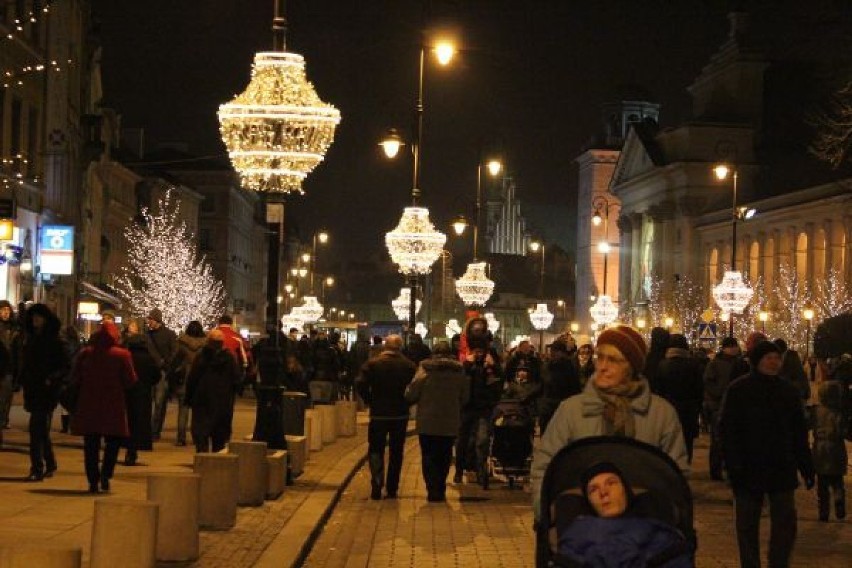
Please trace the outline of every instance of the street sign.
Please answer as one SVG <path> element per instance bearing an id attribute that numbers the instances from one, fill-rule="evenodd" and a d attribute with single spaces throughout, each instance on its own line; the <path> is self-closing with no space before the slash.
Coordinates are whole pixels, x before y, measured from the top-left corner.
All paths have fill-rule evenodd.
<path id="1" fill-rule="evenodd" d="M 69 275 L 74 273 L 74 227 L 61 225 L 46 225 L 41 227 L 40 252 L 40 269 L 43 274 L 60 275 Z"/>
<path id="2" fill-rule="evenodd" d="M 715 323 L 699 323 L 698 328 L 698 337 L 699 345 L 703 347 L 713 346 L 717 340 L 717 327 Z"/>

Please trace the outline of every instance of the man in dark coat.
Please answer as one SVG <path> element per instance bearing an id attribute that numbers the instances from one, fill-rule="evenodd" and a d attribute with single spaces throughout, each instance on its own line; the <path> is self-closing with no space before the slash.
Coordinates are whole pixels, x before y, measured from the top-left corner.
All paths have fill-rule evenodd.
<path id="1" fill-rule="evenodd" d="M 737 339 L 733 337 L 725 337 L 721 344 L 721 350 L 705 367 L 703 375 L 704 409 L 710 425 L 711 435 L 709 454 L 709 466 L 711 478 L 720 482 L 723 478 L 723 461 L 721 443 L 718 433 L 718 420 L 724 396 L 731 381 L 748 373 L 748 365 L 743 359 Z"/>
<path id="2" fill-rule="evenodd" d="M 681 334 L 671 334 L 669 340 L 669 347 L 666 352 L 665 357 L 660 363 L 657 369 L 657 382 L 658 394 L 670 402 L 677 412 L 683 432 L 689 463 L 692 462 L 694 440 L 699 434 L 699 418 L 703 401 L 703 371 L 700 361 L 693 357 L 689 350 L 688 343 L 685 336 Z"/>
<path id="3" fill-rule="evenodd" d="M 568 344 L 560 339 L 551 344 L 551 357 L 547 363 L 543 381 L 543 394 L 540 400 L 539 409 L 539 428 L 543 435 L 551 418 L 562 401 L 581 392 L 582 390 L 578 374 L 578 370 L 570 353 Z"/>
<path id="4" fill-rule="evenodd" d="M 773 341 L 779 349 L 782 355 L 782 366 L 779 375 L 794 386 L 798 392 L 801 400 L 805 403 L 810 399 L 811 393 L 810 385 L 800 356 L 798 352 L 788 348 L 787 342 L 783 338 L 778 338 Z"/>
<path id="5" fill-rule="evenodd" d="M 164 326 L 162 312 L 158 309 L 152 309 L 146 320 L 148 329 L 147 336 L 151 353 L 155 360 L 160 371 L 161 376 L 155 387 L 154 396 L 154 406 L 152 418 L 152 440 L 158 441 L 161 435 L 166 413 L 169 394 L 169 385 L 166 377 L 177 351 L 177 337 L 175 332 Z"/>
<path id="6" fill-rule="evenodd" d="M 425 343 L 420 335 L 415 333 L 411 336 L 409 344 L 403 350 L 403 354 L 412 361 L 415 365 L 419 365 L 424 360 L 428 359 L 431 355 L 431 351 Z"/>
<path id="7" fill-rule="evenodd" d="M 741 567 L 760 567 L 759 524 L 764 497 L 768 495 L 770 512 L 769 566 L 789 566 L 797 528 L 794 491 L 798 485 L 797 472 L 801 474 L 808 490 L 815 485 L 815 470 L 808 444 L 808 434 L 802 405 L 797 390 L 786 381 L 779 378 L 781 355 L 777 346 L 769 341 L 761 341 L 749 351 L 751 370 L 749 374 L 736 380 L 729 386 L 721 412 L 720 427 L 727 472 L 735 498 L 736 527 Z"/>
<path id="8" fill-rule="evenodd" d="M 514 377 L 518 367 L 523 366 L 529 370 L 531 380 L 540 384 L 542 371 L 541 372 L 542 365 L 540 357 L 536 354 L 532 345 L 528 340 L 523 340 L 518 345 L 507 361 L 505 367 L 505 376 L 511 379 Z"/>
<path id="9" fill-rule="evenodd" d="M 129 434 L 126 444 L 127 450 L 125 457 L 124 464 L 130 466 L 137 465 L 139 450 L 148 451 L 152 449 L 151 415 L 152 411 L 152 391 L 160 380 L 161 374 L 158 364 L 151 352 L 150 344 L 142 333 L 137 322 L 132 319 L 128 324 L 125 331 L 124 346 L 130 353 L 137 380 L 126 394 Z"/>
<path id="10" fill-rule="evenodd" d="M 45 304 L 34 304 L 26 312 L 24 323 L 24 334 L 20 358 L 19 381 L 24 391 L 24 407 L 30 414 L 29 428 L 31 469 L 28 481 L 40 481 L 45 477 L 51 477 L 57 468 L 50 438 L 50 428 L 53 412 L 58 402 L 59 393 L 68 374 L 70 366 L 66 350 L 59 336 L 60 321 Z"/>
<path id="11" fill-rule="evenodd" d="M 16 345 L 20 330 L 16 320 L 13 316 L 11 303 L 7 300 L 0 300 L 0 445 L 2 445 L 3 435 L 3 429 L 8 428 L 12 400 L 15 387 L 15 375 Z"/>
<path id="12" fill-rule="evenodd" d="M 312 401 L 326 404 L 333 403 L 338 398 L 341 363 L 339 352 L 331 344 L 326 334 L 318 334 L 314 342 L 311 363 L 312 375 L 309 385 Z"/>
<path id="13" fill-rule="evenodd" d="M 368 432 L 368 452 L 371 475 L 371 499 L 379 501 L 382 497 L 382 487 L 386 487 L 386 498 L 396 498 L 398 489 L 403 458 L 406 428 L 409 417 L 408 403 L 404 397 L 406 388 L 413 378 L 416 370 L 416 366 L 401 353 L 403 342 L 399 335 L 389 335 L 384 344 L 384 350 L 376 357 L 372 358 L 365 363 L 355 384 L 358 393 L 370 408 L 370 422 Z M 389 446 L 389 457 L 386 479 L 384 468 L 385 445 Z"/>

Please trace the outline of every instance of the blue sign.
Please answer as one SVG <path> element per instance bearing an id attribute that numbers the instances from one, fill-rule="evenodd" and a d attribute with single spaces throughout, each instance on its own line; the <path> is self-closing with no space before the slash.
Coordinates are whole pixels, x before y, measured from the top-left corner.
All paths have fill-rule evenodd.
<path id="1" fill-rule="evenodd" d="M 716 342 L 717 338 L 717 327 L 715 323 L 699 323 L 698 328 L 698 339 L 700 345 L 705 346 Z"/>
<path id="2" fill-rule="evenodd" d="M 63 275 L 69 275 L 74 273 L 74 227 L 63 225 L 46 225 L 41 227 L 40 250 L 40 270 L 42 274 Z"/>

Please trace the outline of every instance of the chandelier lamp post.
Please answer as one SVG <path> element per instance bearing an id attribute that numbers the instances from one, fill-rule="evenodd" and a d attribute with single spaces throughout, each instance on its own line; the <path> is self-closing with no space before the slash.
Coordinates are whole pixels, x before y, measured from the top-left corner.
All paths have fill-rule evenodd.
<path id="1" fill-rule="evenodd" d="M 411 302 L 411 295 L 412 290 L 408 287 L 404 287 L 400 289 L 400 295 L 395 299 L 391 303 L 392 308 L 399 321 L 411 321 L 420 310 L 422 303 L 418 298 Z M 412 307 L 415 310 L 411 312 Z"/>
<path id="2" fill-rule="evenodd" d="M 753 289 L 745 282 L 740 271 L 736 271 L 737 229 L 737 220 L 751 218 L 755 213 L 754 209 L 743 207 L 737 208 L 738 173 L 736 169 L 724 164 L 719 164 L 712 170 L 718 180 L 723 181 L 730 177 L 732 178 L 732 237 L 730 269 L 725 271 L 722 281 L 713 288 L 713 297 L 723 313 L 728 313 L 729 336 L 734 336 L 734 316 L 742 313 L 749 303 L 754 293 Z"/>
<path id="3" fill-rule="evenodd" d="M 761 310 L 758 314 L 758 318 L 761 323 L 762 330 L 761 330 L 765 335 L 766 329 L 766 320 L 767 322 L 769 318 L 769 314 L 766 310 Z"/>
<path id="4" fill-rule="evenodd" d="M 807 363 L 809 359 L 810 348 L 811 332 L 811 323 L 814 318 L 815 314 L 814 309 L 807 307 L 803 310 L 802 314 L 807 323 L 806 328 L 805 357 L 804 361 Z M 811 380 L 814 380 L 814 377 L 811 377 Z"/>
<path id="5" fill-rule="evenodd" d="M 611 203 L 604 196 L 600 195 L 591 201 L 594 211 L 592 222 L 595 227 L 603 224 L 604 239 L 598 245 L 598 251 L 603 254 L 603 293 L 598 296 L 596 302 L 590 309 L 590 313 L 594 321 L 601 327 L 606 327 L 618 318 L 618 309 L 607 292 L 608 260 L 608 255 L 611 250 L 611 246 L 609 242 L 608 222 Z"/>
<path id="6" fill-rule="evenodd" d="M 496 335 L 497 332 L 500 328 L 500 323 L 492 312 L 488 312 L 484 314 L 487 323 L 488 329 L 492 334 L 492 335 Z"/>
<path id="7" fill-rule="evenodd" d="M 445 333 L 446 337 L 451 338 L 455 335 L 461 333 L 462 329 L 457 319 L 453 318 L 448 321 L 445 327 Z"/>
<path id="8" fill-rule="evenodd" d="M 478 228 L 480 223 L 483 159 L 480 157 L 477 167 L 477 178 L 475 212 L 475 217 L 473 225 L 473 260 L 468 266 L 463 276 L 456 280 L 456 291 L 466 306 L 484 306 L 493 293 L 495 284 L 486 274 L 486 262 L 478 262 Z M 502 164 L 499 160 L 493 159 L 488 161 L 487 166 L 488 172 L 493 176 L 499 175 L 502 170 Z M 453 223 L 453 227 L 457 235 L 461 236 L 466 228 L 467 223 L 463 216 L 459 216 Z"/>
<path id="9" fill-rule="evenodd" d="M 547 303 L 538 303 L 535 310 L 531 311 L 529 314 L 530 321 L 534 329 L 538 330 L 540 338 L 539 347 L 541 353 L 544 354 L 543 334 L 545 330 L 549 328 L 552 323 L 554 318 L 554 314 L 548 311 Z"/>
<path id="10" fill-rule="evenodd" d="M 544 291 L 543 292 L 544 285 L 545 263 L 545 246 L 543 241 L 532 240 L 529 244 L 530 250 L 534 253 L 541 252 L 541 264 L 539 278 L 539 288 L 538 290 L 539 298 L 543 299 Z"/>
<path id="11" fill-rule="evenodd" d="M 397 264 L 399 272 L 408 279 L 410 290 L 410 301 L 408 325 L 409 337 L 415 327 L 415 305 L 418 276 L 430 273 L 431 267 L 441 254 L 447 236 L 436 230 L 429 218 L 428 208 L 417 206 L 422 193 L 420 179 L 421 168 L 424 103 L 424 87 L 426 52 L 426 43 L 421 43 L 419 54 L 418 88 L 414 120 L 414 135 L 411 145 L 413 164 L 413 174 L 411 196 L 411 206 L 404 208 L 402 216 L 396 228 L 386 234 L 385 242 L 393 262 Z M 388 158 L 394 158 L 405 143 L 396 130 L 391 130 L 380 144 Z M 440 65 L 448 65 L 455 51 L 453 45 L 447 42 L 440 42 L 432 48 Z"/>
<path id="12" fill-rule="evenodd" d="M 322 230 L 314 233 L 312 240 L 312 249 L 310 257 L 311 266 L 310 275 L 310 292 L 314 294 L 314 280 L 315 274 L 318 268 L 317 253 L 318 243 L 324 245 L 328 243 L 329 239 L 329 233 Z"/>

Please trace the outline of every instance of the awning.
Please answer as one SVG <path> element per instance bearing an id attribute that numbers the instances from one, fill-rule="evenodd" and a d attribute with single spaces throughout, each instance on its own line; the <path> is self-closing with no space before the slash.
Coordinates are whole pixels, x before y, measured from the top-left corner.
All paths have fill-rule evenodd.
<path id="1" fill-rule="evenodd" d="M 81 290 L 84 295 L 90 296 L 102 302 L 109 303 L 117 309 L 122 309 L 122 301 L 117 297 L 99 287 L 85 281 L 81 281 Z"/>

